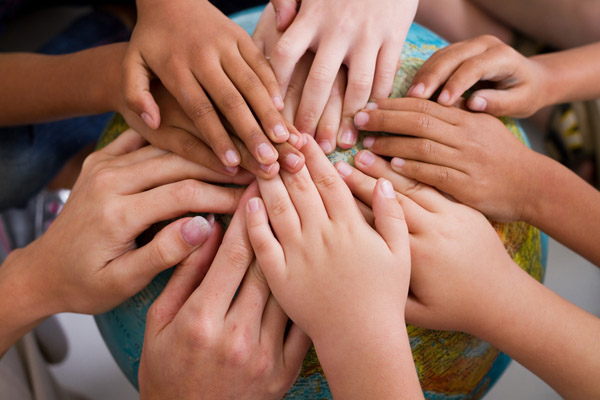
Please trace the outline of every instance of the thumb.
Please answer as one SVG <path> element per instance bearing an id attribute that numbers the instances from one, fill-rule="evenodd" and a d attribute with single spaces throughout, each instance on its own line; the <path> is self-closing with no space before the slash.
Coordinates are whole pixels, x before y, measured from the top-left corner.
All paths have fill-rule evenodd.
<path id="1" fill-rule="evenodd" d="M 144 122 L 152 129 L 157 129 L 160 125 L 160 113 L 159 108 L 151 93 L 150 87 L 150 83 L 153 78 L 153 74 L 145 62 L 141 53 L 135 50 L 128 50 L 122 65 L 124 99 L 127 107 L 141 117 Z"/>
<path id="2" fill-rule="evenodd" d="M 299 5 L 299 1 L 295 0 L 271 0 L 276 13 L 276 19 L 277 29 L 281 32 L 287 29 L 292 22 L 295 18 L 298 10 Z"/>
<path id="3" fill-rule="evenodd" d="M 520 111 L 519 102 L 520 97 L 517 92 L 516 94 L 514 89 L 503 90 L 495 89 L 484 89 L 473 92 L 466 102 L 467 109 L 478 112 L 485 112 L 498 117 L 501 116 L 512 116 L 517 117 Z"/>
<path id="4" fill-rule="evenodd" d="M 377 231 L 385 241 L 394 254 L 401 255 L 410 255 L 408 230 L 403 210 L 397 198 L 392 183 L 380 177 L 377 182 L 373 194 L 373 212 L 375 219 L 375 226 Z"/>

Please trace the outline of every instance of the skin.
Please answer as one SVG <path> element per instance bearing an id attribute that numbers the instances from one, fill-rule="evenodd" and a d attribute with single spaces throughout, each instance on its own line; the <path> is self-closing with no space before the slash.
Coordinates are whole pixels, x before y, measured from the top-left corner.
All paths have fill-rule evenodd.
<path id="1" fill-rule="evenodd" d="M 306 145 L 302 150 L 306 158 L 306 166 L 296 174 L 283 173 L 271 180 L 258 179 L 261 196 L 250 199 L 246 207 L 248 233 L 262 271 L 276 299 L 293 321 L 311 337 L 334 397 L 348 399 L 381 398 L 423 398 L 412 359 L 403 313 L 410 276 L 410 256 L 403 212 L 395 197 L 391 184 L 383 180 L 376 185 L 373 203 L 375 230 L 363 218 L 349 190 L 313 139 L 309 137 Z"/>
<path id="2" fill-rule="evenodd" d="M 373 136 L 364 140 L 367 150 L 357 154 L 356 164 L 363 172 L 386 171 L 392 175 L 401 175 L 433 186 L 457 200 L 479 210 L 494 220 L 507 222 L 521 220 L 535 226 L 595 264 L 600 266 L 600 253 L 596 241 L 600 234 L 600 229 L 594 222 L 600 218 L 600 193 L 571 171 L 557 162 L 528 148 L 516 139 L 499 120 L 486 114 L 477 114 L 419 99 L 389 99 L 377 102 L 378 109 L 365 110 L 357 115 L 361 129 L 377 132 L 382 131 L 392 133 L 391 137 Z M 393 158 L 388 164 L 374 154 Z"/>
<path id="3" fill-rule="evenodd" d="M 485 112 L 498 116 L 528 117 L 547 105 L 597 98 L 600 94 L 600 84 L 597 77 L 600 72 L 600 42 L 564 51 L 539 55 L 527 58 L 493 36 L 486 35 L 453 44 L 434 53 L 424 64 L 416 74 L 406 96 L 429 99 L 438 89 L 442 90 L 436 101 L 444 105 L 452 105 L 469 89 L 482 80 L 492 85 L 489 89 L 477 89 L 467 98 L 466 107 L 472 111 Z"/>
<path id="4" fill-rule="evenodd" d="M 137 248 L 135 238 L 153 224 L 191 212 L 229 213 L 236 209 L 242 189 L 225 188 L 198 181 L 199 179 L 223 183 L 247 183 L 249 176 L 234 178 L 220 174 L 146 144 L 142 137 L 130 129 L 105 148 L 89 156 L 84 163 L 81 174 L 60 214 L 44 235 L 26 247 L 11 252 L 0 269 L 0 289 L 4 295 L 0 307 L 0 313 L 3 323 L 0 328 L 0 354 L 46 317 L 59 312 L 72 312 L 94 314 L 109 310 L 142 289 L 160 272 L 179 263 L 186 264 L 188 255 L 206 240 L 212 230 L 212 223 L 200 217 L 179 219 L 165 227 L 147 245 Z"/>
<path id="5" fill-rule="evenodd" d="M 428 186 L 392 173 L 389 169 L 379 171 L 374 176 L 389 176 L 404 210 L 409 231 L 412 268 L 409 297 L 406 306 L 406 318 L 408 322 L 431 329 L 453 330 L 465 332 L 482 338 L 509 355 L 546 382 L 565 399 L 595 398 L 600 395 L 600 385 L 595 377 L 599 366 L 600 345 L 596 339 L 600 326 L 600 320 L 557 295 L 524 272 L 511 260 L 494 230 L 482 214 L 467 206 L 454 201 Z M 375 179 L 342 162 L 336 166 L 354 194 L 366 204 L 371 204 L 372 190 L 376 183 Z"/>
<path id="6" fill-rule="evenodd" d="M 346 87 L 347 75 L 344 65 L 338 72 L 325 107 L 316 127 L 313 132 L 316 140 L 319 145 L 326 154 L 332 153 L 336 147 L 336 138 L 342 117 L 343 102 Z M 300 59 L 296 65 L 287 88 L 282 113 L 287 120 L 297 125 L 298 129 L 307 132 L 311 131 L 297 116 L 304 88 L 315 56 L 312 51 L 307 51 Z M 282 34 L 277 30 L 275 14 L 273 4 L 269 3 L 264 10 L 253 34 L 253 39 L 264 54 L 271 56 L 274 47 Z"/>
<path id="7" fill-rule="evenodd" d="M 285 94 L 297 62 L 309 49 L 316 54 L 303 90 L 302 97 L 296 116 L 296 125 L 301 132 L 313 134 L 325 107 L 341 65 L 348 66 L 347 81 L 342 112 L 342 119 L 337 136 L 338 145 L 343 148 L 349 148 L 355 143 L 358 133 L 352 122 L 353 115 L 371 98 L 387 98 L 391 92 L 406 35 L 415 14 L 418 2 L 413 0 L 402 1 L 386 0 L 374 7 L 368 2 L 357 0 L 339 2 L 311 0 L 303 0 L 295 13 L 297 5 L 288 1 L 272 0 L 281 28 L 289 22 L 281 20 L 283 15 L 293 15 L 293 20 L 286 28 L 271 54 L 270 61 L 282 91 Z"/>
<path id="8" fill-rule="evenodd" d="M 204 399 L 280 399 L 292 385 L 299 373 L 303 359 L 310 345 L 310 339 L 294 324 L 286 331 L 288 318 L 272 295 L 254 256 L 246 228 L 244 207 L 248 198 L 259 193 L 254 184 L 242 199 L 220 247 L 220 233 L 216 232 L 202 248 L 194 262 L 177 267 L 166 288 L 149 309 L 139 374 L 141 399 L 196 399 L 200 396 Z"/>
<path id="9" fill-rule="evenodd" d="M 197 1 L 189 0 L 174 2 L 158 0 L 144 0 L 137 3 L 138 19 L 123 64 L 125 101 L 128 107 L 154 129 L 161 125 L 159 109 L 150 91 L 150 81 L 155 75 L 173 95 L 224 165 L 231 167 L 239 165 L 241 158 L 239 152 L 218 115 L 217 110 L 222 114 L 257 161 L 268 167 L 276 162 L 278 155 L 271 142 L 282 143 L 290 137 L 284 119 L 278 111 L 283 105 L 279 87 L 268 62 L 246 32 L 206 0 Z M 168 140 L 165 144 L 156 137 L 154 145 L 171 150 Z"/>

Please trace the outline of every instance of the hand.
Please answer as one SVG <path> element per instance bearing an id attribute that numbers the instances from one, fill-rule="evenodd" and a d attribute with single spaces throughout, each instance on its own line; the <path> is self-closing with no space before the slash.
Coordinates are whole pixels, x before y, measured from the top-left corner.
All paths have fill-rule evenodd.
<path id="1" fill-rule="evenodd" d="M 346 86 L 346 68 L 342 67 L 338 72 L 327 103 L 315 129 L 303 129 L 303 131 L 314 134 L 317 142 L 326 154 L 332 153 L 336 147 L 336 138 L 342 117 L 343 100 Z M 301 101 L 303 89 L 309 74 L 314 58 L 314 53 L 308 50 L 300 59 L 295 67 L 286 92 L 282 113 L 287 120 L 292 122 L 302 128 L 308 128 L 295 118 Z M 270 56 L 281 34 L 275 26 L 275 13 L 272 2 L 265 7 L 253 34 L 253 39 L 259 48 L 266 54 Z M 294 8 L 298 4 L 293 0 Z"/>
<path id="2" fill-rule="evenodd" d="M 288 318 L 272 296 L 253 255 L 246 231 L 244 209 L 245 199 L 257 193 L 256 186 L 252 186 L 242 200 L 213 262 L 220 235 L 215 235 L 197 252 L 195 261 L 177 267 L 163 292 L 149 310 L 139 373 L 141 399 L 166 398 L 191 399 L 200 396 L 205 399 L 280 399 L 291 386 L 298 374 L 311 341 L 293 324 L 286 333 Z"/>
<path id="3" fill-rule="evenodd" d="M 296 174 L 283 173 L 271 180 L 258 180 L 263 201 L 259 198 L 249 199 L 246 210 L 249 236 L 260 266 L 275 297 L 292 320 L 311 337 L 335 397 L 347 398 L 350 393 L 356 398 L 370 378 L 354 379 L 355 374 L 376 372 L 378 379 L 394 378 L 389 387 L 384 384 L 368 386 L 374 399 L 373 387 L 380 387 L 382 392 L 394 388 L 388 397 L 396 398 L 397 389 L 403 386 L 396 379 L 402 371 L 413 377 L 417 390 L 413 393 L 421 393 L 408 344 L 403 314 L 410 273 L 410 256 L 403 213 L 389 182 L 379 181 L 373 197 L 376 230 L 370 227 L 361 214 L 350 192 L 313 139 L 309 138 L 303 150 L 306 158 L 306 167 Z M 385 349 L 386 356 L 379 357 L 381 349 Z"/>
<path id="4" fill-rule="evenodd" d="M 193 122 L 185 113 L 175 99 L 159 81 L 153 81 L 151 88 L 152 94 L 162 110 L 162 117 L 160 126 L 156 129 L 149 128 L 134 112 L 126 110 L 124 115 L 129 125 L 135 129 L 151 143 L 157 147 L 167 149 L 201 165 L 225 174 L 234 175 L 238 173 L 239 168 L 224 166 L 210 147 L 205 144 L 209 141 L 202 133 L 198 131 Z M 304 164 L 304 156 L 291 143 L 300 147 L 300 135 L 292 125 L 285 121 L 287 127 L 292 133 L 288 142 L 274 144 L 279 156 L 279 161 L 269 165 L 259 164 L 241 140 L 236 137 L 230 137 L 241 157 L 240 166 L 253 174 L 262 178 L 274 177 L 279 170 L 280 165 L 289 172 L 297 172 Z"/>
<path id="5" fill-rule="evenodd" d="M 494 36 L 485 35 L 479 37 L 452 44 L 434 53 L 423 65 L 415 75 L 406 96 L 429 99 L 439 88 L 443 88 L 436 101 L 443 105 L 452 105 L 469 89 L 481 81 L 491 83 L 491 88 L 477 89 L 470 94 L 466 102 L 466 107 L 473 111 L 484 112 L 497 116 L 529 117 L 547 104 L 545 92 L 547 86 L 545 82 L 551 82 L 542 63 L 537 62 L 535 58 L 527 58 Z"/>
<path id="6" fill-rule="evenodd" d="M 220 111 L 257 161 L 262 165 L 269 166 L 276 162 L 278 155 L 271 142 L 280 143 L 285 142 L 289 136 L 284 119 L 278 112 L 283 106 L 278 85 L 268 62 L 243 29 L 235 24 L 207 1 L 184 0 L 176 2 L 161 0 L 141 0 L 138 5 L 138 18 L 123 65 L 124 71 L 124 88 L 126 104 L 154 130 L 160 125 L 159 109 L 150 92 L 150 79 L 156 75 L 185 111 L 224 165 L 235 168 L 240 162 L 240 154 L 225 129 L 215 109 Z"/>
<path id="7" fill-rule="evenodd" d="M 391 181 L 405 212 L 409 232 L 412 267 L 409 295 L 406 307 L 406 318 L 409 323 L 430 329 L 460 331 L 478 335 L 483 332 L 495 299 L 510 296 L 511 280 L 519 275 L 518 279 L 529 278 L 510 258 L 493 227 L 483 215 L 472 208 L 449 199 L 430 187 L 394 173 L 386 162 L 381 161 L 372 172 Z M 341 161 L 336 167 L 356 197 L 370 206 L 374 201 L 371 194 L 377 180 Z"/>
<path id="8" fill-rule="evenodd" d="M 303 89 L 301 101 L 295 119 L 296 127 L 302 132 L 313 134 L 325 107 L 342 62 L 348 67 L 348 80 L 343 103 L 342 120 L 337 139 L 339 147 L 348 148 L 355 143 L 358 133 L 352 122 L 355 112 L 365 105 L 370 98 L 386 98 L 391 93 L 405 38 L 417 8 L 417 0 L 389 0 L 379 1 L 376 6 L 363 0 L 335 1 L 303 0 L 296 16 L 277 43 L 271 55 L 270 61 L 283 93 L 287 91 L 296 64 L 309 49 L 316 53 L 310 72 Z"/>
<path id="9" fill-rule="evenodd" d="M 360 129 L 377 132 L 381 131 L 397 134 L 392 136 L 369 136 L 363 140 L 363 144 L 370 152 L 360 152 L 355 159 L 356 166 L 370 175 L 384 161 L 374 157 L 373 153 L 392 157 L 391 168 L 399 174 L 433 186 L 450 195 L 460 202 L 470 205 L 497 221 L 503 222 L 521 220 L 533 213 L 529 209 L 534 202 L 529 197 L 532 180 L 542 178 L 535 173 L 539 155 L 528 148 L 512 135 L 499 119 L 485 114 L 475 114 L 455 108 L 446 107 L 426 100 L 397 98 L 376 101 L 377 109 L 365 109 L 356 115 L 355 122 Z"/>

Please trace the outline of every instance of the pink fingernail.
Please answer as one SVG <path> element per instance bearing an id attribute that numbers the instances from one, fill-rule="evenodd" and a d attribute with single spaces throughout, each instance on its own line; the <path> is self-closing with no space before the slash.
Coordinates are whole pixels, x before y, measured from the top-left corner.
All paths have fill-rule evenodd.
<path id="1" fill-rule="evenodd" d="M 154 121 L 150 115 L 148 113 L 144 112 L 141 115 L 142 120 L 146 123 L 149 127 L 154 129 Z"/>
<path id="2" fill-rule="evenodd" d="M 346 130 L 342 135 L 340 141 L 340 143 L 347 145 L 353 145 L 355 140 L 354 137 L 354 133 L 350 130 Z"/>
<path id="3" fill-rule="evenodd" d="M 289 153 L 286 157 L 285 161 L 288 166 L 293 169 L 294 168 L 296 167 L 301 160 L 301 158 L 297 155 L 293 153 Z"/>
<path id="4" fill-rule="evenodd" d="M 233 150 L 227 150 L 225 154 L 225 158 L 227 162 L 233 166 L 239 164 L 240 160 L 239 155 Z"/>
<path id="5" fill-rule="evenodd" d="M 368 123 L 369 119 L 369 114 L 361 111 L 356 114 L 354 118 L 354 122 L 357 127 L 359 127 L 363 126 Z"/>
<path id="6" fill-rule="evenodd" d="M 275 152 L 271 146 L 265 143 L 262 143 L 257 146 L 257 151 L 260 157 L 264 159 L 268 159 L 273 157 L 276 156 Z"/>
<path id="7" fill-rule="evenodd" d="M 375 141 L 375 137 L 371 136 L 368 136 L 363 139 L 363 147 L 367 148 L 371 148 L 373 145 Z"/>
<path id="8" fill-rule="evenodd" d="M 181 233 L 184 240 L 191 246 L 196 246 L 204 242 L 209 235 L 212 230 L 212 227 L 208 221 L 204 218 L 200 216 L 196 216 L 182 225 L 181 229 Z"/>
<path id="9" fill-rule="evenodd" d="M 268 174 L 269 174 L 272 169 L 273 168 L 275 164 L 271 164 L 267 165 L 263 164 L 260 164 L 259 167 L 261 170 Z"/>
<path id="10" fill-rule="evenodd" d="M 469 109 L 470 109 L 474 111 L 481 111 L 479 112 L 485 111 L 487 105 L 487 101 L 485 99 L 478 96 L 474 96 L 469 100 L 468 105 Z"/>
<path id="11" fill-rule="evenodd" d="M 405 166 L 405 160 L 401 158 L 397 157 L 394 157 L 391 161 L 391 166 L 397 168 L 401 168 L 404 164 Z"/>
<path id="12" fill-rule="evenodd" d="M 448 91 L 449 90 L 443 90 L 440 94 L 438 98 L 438 102 L 442 104 L 446 104 L 448 103 L 450 99 L 450 95 Z"/>
<path id="13" fill-rule="evenodd" d="M 374 109 L 378 109 L 378 104 L 374 102 L 369 102 L 368 104 L 367 102 L 365 109 L 369 109 L 370 110 Z"/>
<path id="14" fill-rule="evenodd" d="M 374 155 L 371 152 L 367 151 L 362 151 L 357 154 L 356 159 L 360 164 L 362 164 L 367 167 L 372 165 L 375 159 Z"/>
<path id="15" fill-rule="evenodd" d="M 352 168 L 348 163 L 344 162 L 338 162 L 335 166 L 339 174 L 345 177 L 349 176 L 352 172 Z"/>
<path id="16" fill-rule="evenodd" d="M 425 86 L 423 83 L 419 83 L 415 86 L 414 86 L 410 92 L 410 95 L 413 96 L 419 97 L 423 95 L 425 91 Z"/>
<path id="17" fill-rule="evenodd" d="M 319 142 L 319 145 L 323 151 L 327 154 L 329 154 L 332 150 L 332 146 L 330 142 L 328 141 L 323 141 Z"/>
<path id="18" fill-rule="evenodd" d="M 280 96 L 274 96 L 272 99 L 273 102 L 276 108 L 280 111 L 284 108 L 284 104 Z"/>
<path id="19" fill-rule="evenodd" d="M 259 210 L 259 202 L 258 198 L 252 198 L 248 201 L 247 206 L 247 208 L 249 212 L 254 212 Z"/>
<path id="20" fill-rule="evenodd" d="M 381 186 L 381 190 L 385 198 L 396 198 L 392 184 L 388 180 L 382 179 Z"/>
<path id="21" fill-rule="evenodd" d="M 238 174 L 237 173 L 239 169 L 237 166 L 233 167 L 227 166 L 225 166 L 225 170 L 232 175 Z"/>
<path id="22" fill-rule="evenodd" d="M 275 135 L 275 136 L 279 137 L 284 136 L 288 134 L 288 132 L 285 127 L 281 124 L 278 124 L 274 126 L 273 131 Z"/>

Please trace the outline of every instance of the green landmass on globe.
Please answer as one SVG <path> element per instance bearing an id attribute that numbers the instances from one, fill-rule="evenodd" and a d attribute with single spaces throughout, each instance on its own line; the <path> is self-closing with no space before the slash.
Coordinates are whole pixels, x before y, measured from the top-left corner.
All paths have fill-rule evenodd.
<path id="1" fill-rule="evenodd" d="M 510 358 L 486 342 L 469 335 L 457 332 L 435 331 L 408 325 L 408 333 L 417 371 L 425 397 L 432 400 L 479 399 L 486 393 L 508 365 Z M 113 356 L 130 381 L 137 387 L 137 372 L 141 355 L 146 315 L 147 310 L 165 286 L 171 272 L 167 271 L 155 278 L 149 286 L 116 308 L 104 314 L 95 317 L 102 335 Z M 542 281 L 544 273 L 546 248 L 544 235 L 537 229 L 523 222 L 505 223 L 491 222 L 513 260 L 524 270 L 536 279 Z M 431 54 L 447 44 L 442 38 L 414 23 L 408 34 L 402 57 L 402 66 L 395 79 L 392 97 L 402 97 L 407 90 L 416 71 Z M 315 352 L 312 347 L 305 359 L 300 376 L 285 398 L 290 399 L 332 399 L 326 379 Z M 106 145 L 128 127 L 120 116 L 116 116 L 101 138 L 99 147 Z M 251 32 L 262 10 L 253 8 L 232 19 Z M 348 150 L 339 149 L 328 157 L 333 163 L 344 160 L 352 164 L 354 155 L 361 149 L 363 134 L 359 138 L 359 144 Z M 502 118 L 503 122 L 518 139 L 528 144 L 525 134 L 517 122 L 509 118 Z M 149 232 L 140 241 L 148 241 L 153 232 Z"/>

